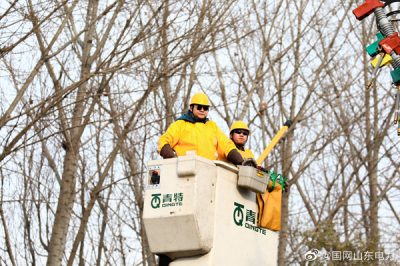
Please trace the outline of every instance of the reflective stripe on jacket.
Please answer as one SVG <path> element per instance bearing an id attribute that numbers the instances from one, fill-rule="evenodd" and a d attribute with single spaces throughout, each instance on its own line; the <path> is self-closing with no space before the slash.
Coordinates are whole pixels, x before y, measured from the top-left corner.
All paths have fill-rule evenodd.
<path id="1" fill-rule="evenodd" d="M 215 160 L 218 158 L 218 154 L 217 150 L 220 150 L 226 157 L 231 150 L 236 149 L 235 145 L 218 127 L 215 122 L 209 120 L 205 123 L 199 122 L 194 123 L 183 120 L 178 120 L 170 125 L 165 134 L 160 137 L 157 150 L 159 152 L 164 145 L 169 144 L 174 149 L 178 156 L 182 156 L 186 154 L 187 151 L 195 151 L 197 155 L 204 157 L 211 160 Z"/>

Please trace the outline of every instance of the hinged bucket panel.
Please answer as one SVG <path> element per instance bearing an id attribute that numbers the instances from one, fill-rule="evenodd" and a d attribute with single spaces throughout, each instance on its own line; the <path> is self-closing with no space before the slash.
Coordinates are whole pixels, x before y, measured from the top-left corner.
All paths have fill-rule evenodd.
<path id="1" fill-rule="evenodd" d="M 180 257 L 206 253 L 211 249 L 213 240 L 215 192 L 216 174 L 216 165 L 211 161 L 195 155 L 190 155 L 166 160 L 152 161 L 148 163 L 148 176 L 147 181 L 148 185 L 145 194 L 143 219 L 149 243 L 150 248 L 153 253 L 163 253 L 175 258 Z M 159 174 L 158 181 L 154 182 Z"/>

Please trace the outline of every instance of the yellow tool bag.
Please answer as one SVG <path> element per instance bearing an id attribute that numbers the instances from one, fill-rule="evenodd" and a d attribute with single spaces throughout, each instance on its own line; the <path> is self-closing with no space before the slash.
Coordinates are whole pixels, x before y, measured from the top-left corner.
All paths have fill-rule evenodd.
<path id="1" fill-rule="evenodd" d="M 279 231 L 281 228 L 281 215 L 282 193 L 282 188 L 280 184 L 276 184 L 273 186 L 268 186 L 265 193 L 257 193 L 258 217 L 258 226 L 261 227 L 276 231 Z"/>

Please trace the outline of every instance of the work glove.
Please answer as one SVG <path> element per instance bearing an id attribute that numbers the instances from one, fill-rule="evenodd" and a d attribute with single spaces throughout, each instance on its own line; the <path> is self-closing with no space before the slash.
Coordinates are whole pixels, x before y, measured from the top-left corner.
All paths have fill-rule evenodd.
<path id="1" fill-rule="evenodd" d="M 164 145 L 160 151 L 160 154 L 163 158 L 164 159 L 172 158 L 177 157 L 174 150 L 173 150 L 169 144 L 165 144 L 167 145 Z"/>
<path id="2" fill-rule="evenodd" d="M 245 159 L 242 163 L 243 166 L 251 166 L 255 168 L 257 168 L 257 164 L 255 160 L 252 158 L 247 158 L 249 159 Z"/>
<path id="3" fill-rule="evenodd" d="M 261 171 L 268 174 L 269 172 L 269 170 L 259 165 L 258 164 L 256 168 Z"/>

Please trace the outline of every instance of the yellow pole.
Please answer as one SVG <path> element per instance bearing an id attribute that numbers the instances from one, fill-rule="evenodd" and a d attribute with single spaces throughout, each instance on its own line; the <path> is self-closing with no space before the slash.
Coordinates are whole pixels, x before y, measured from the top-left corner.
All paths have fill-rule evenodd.
<path id="1" fill-rule="evenodd" d="M 289 120 L 285 122 L 285 123 L 274 137 L 270 143 L 263 152 L 257 160 L 257 165 L 260 165 L 265 159 L 271 151 L 283 136 L 291 125 L 293 121 Z"/>

